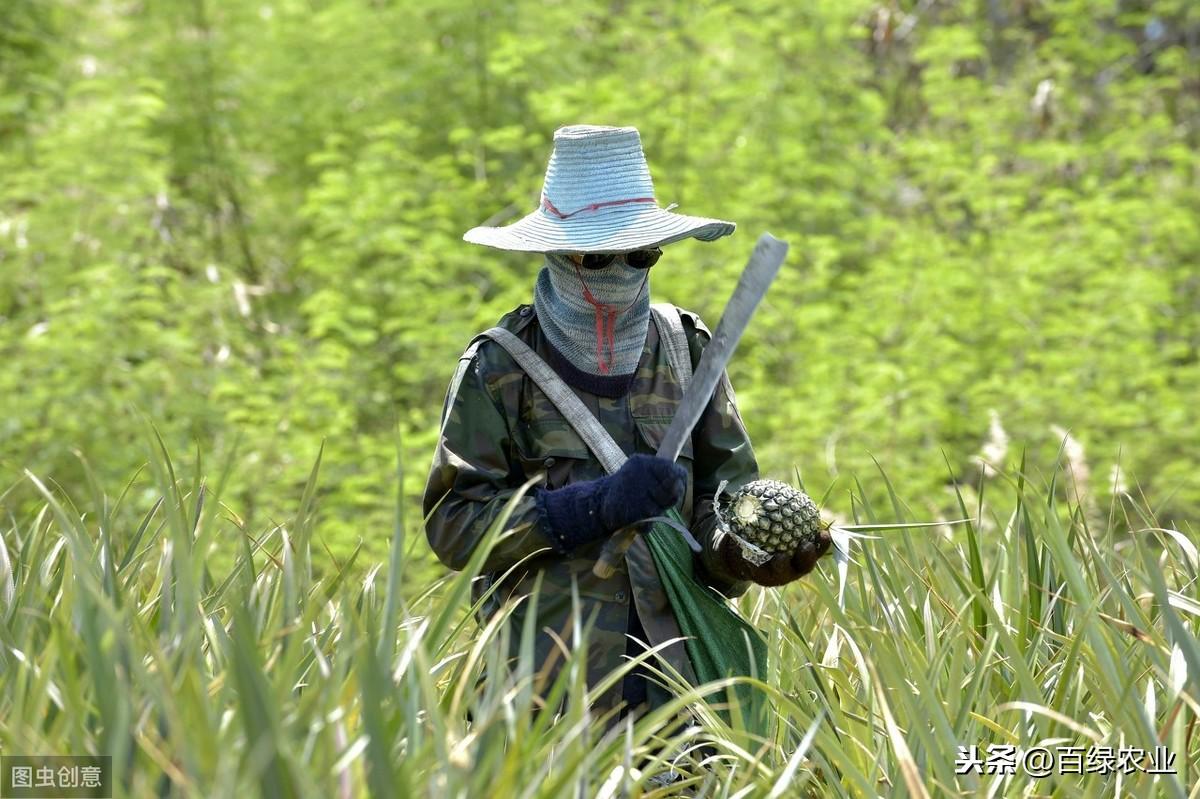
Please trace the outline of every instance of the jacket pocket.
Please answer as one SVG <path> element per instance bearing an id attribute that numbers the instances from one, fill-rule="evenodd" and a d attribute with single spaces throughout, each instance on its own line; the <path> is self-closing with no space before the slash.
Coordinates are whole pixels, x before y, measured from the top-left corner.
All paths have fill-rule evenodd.
<path id="1" fill-rule="evenodd" d="M 516 454 L 527 479 L 540 472 L 546 474 L 542 484 L 550 489 L 558 488 L 568 483 L 603 476 L 603 470 L 577 432 L 564 421 L 551 419 L 523 423 L 524 431 L 516 447 Z"/>
<path id="2" fill-rule="evenodd" d="M 633 418 L 640 436 L 651 452 L 657 452 L 671 421 L 671 417 L 643 415 L 635 414 Z M 694 453 L 693 444 L 690 435 L 685 440 L 677 461 L 679 465 L 684 467 L 688 475 L 686 492 L 679 508 L 681 515 L 690 524 L 692 515 L 693 493 L 693 475 Z"/>
<path id="3" fill-rule="evenodd" d="M 642 439 L 656 453 L 673 418 L 668 416 L 640 415 L 635 413 L 633 416 L 635 424 Z M 694 460 L 693 444 L 690 434 L 685 440 L 679 458 L 690 463 Z"/>

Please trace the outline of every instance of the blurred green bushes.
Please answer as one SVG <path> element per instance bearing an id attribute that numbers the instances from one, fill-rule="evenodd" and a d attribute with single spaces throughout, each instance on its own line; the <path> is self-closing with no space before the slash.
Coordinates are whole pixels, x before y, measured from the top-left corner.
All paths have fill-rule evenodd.
<path id="1" fill-rule="evenodd" d="M 884 461 L 902 493 L 941 503 L 947 464 L 968 481 L 994 409 L 1009 438 L 1054 459 L 1064 427 L 1087 449 L 1096 499 L 1118 478 L 1145 491 L 1163 523 L 1200 516 L 1200 413 L 1200 10 L 1189 1 L 981 0 L 974 2 L 529 3 L 212 0 L 165 4 L 8 1 L 0 10 L 0 471 L 5 487 L 26 467 L 68 486 L 85 481 L 76 450 L 108 481 L 124 479 L 144 457 L 135 407 L 146 411 L 180 452 L 194 439 L 220 462 L 234 454 L 227 497 L 251 530 L 283 519 L 324 439 L 322 526 L 335 553 L 349 553 L 359 536 L 377 558 L 389 542 L 399 435 L 405 505 L 416 511 L 447 381 L 468 338 L 530 295 L 538 258 L 478 249 L 459 240 L 471 225 L 511 221 L 534 208 L 554 127 L 577 122 L 638 126 L 663 204 L 739 222 L 740 234 L 712 244 L 674 244 L 652 275 L 653 296 L 699 310 L 714 325 L 754 237 L 765 229 L 792 242 L 794 255 L 730 368 L 764 472 L 782 477 L 798 465 L 811 487 Z M 2 510 L 35 503 L 24 484 L 0 500 Z"/>

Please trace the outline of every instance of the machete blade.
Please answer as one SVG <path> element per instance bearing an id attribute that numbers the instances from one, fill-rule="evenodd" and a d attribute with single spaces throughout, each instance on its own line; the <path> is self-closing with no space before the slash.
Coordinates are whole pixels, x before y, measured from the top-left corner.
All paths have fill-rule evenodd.
<path id="1" fill-rule="evenodd" d="M 727 305 L 711 340 L 704 350 L 691 382 L 669 425 L 656 454 L 671 461 L 675 461 L 710 400 L 713 393 L 749 321 L 783 264 L 788 248 L 786 243 L 764 232 L 760 237 Z"/>

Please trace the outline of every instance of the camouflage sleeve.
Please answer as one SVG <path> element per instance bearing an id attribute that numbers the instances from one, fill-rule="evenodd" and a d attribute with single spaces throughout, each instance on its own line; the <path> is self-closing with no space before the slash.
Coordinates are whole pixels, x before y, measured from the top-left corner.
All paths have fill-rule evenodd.
<path id="1" fill-rule="evenodd" d="M 727 596 L 736 597 L 744 594 L 751 583 L 733 577 L 718 556 L 714 544 L 716 524 L 713 502 L 720 481 L 729 481 L 725 491 L 731 491 L 758 478 L 758 467 L 746 429 L 737 407 L 735 395 L 727 373 L 723 374 L 711 400 L 693 431 L 692 437 L 694 452 L 693 472 L 694 496 L 692 531 L 704 548 L 697 557 L 702 575 L 711 586 Z M 693 363 L 698 363 L 702 351 L 710 339 L 709 333 L 701 326 L 693 327 L 686 313 L 684 317 Z"/>
<path id="2" fill-rule="evenodd" d="M 491 342 L 484 342 L 472 358 L 464 355 L 449 387 L 442 415 L 442 428 L 423 498 L 426 534 L 431 547 L 442 563 L 454 570 L 464 569 L 476 547 L 522 483 L 522 470 L 509 459 L 511 439 L 510 419 L 494 382 L 487 378 L 487 354 Z M 538 529 L 534 495 L 532 490 L 518 502 L 506 523 L 508 534 L 502 535 L 484 562 L 483 572 L 504 570 L 526 556 L 549 547 L 549 542 Z"/>

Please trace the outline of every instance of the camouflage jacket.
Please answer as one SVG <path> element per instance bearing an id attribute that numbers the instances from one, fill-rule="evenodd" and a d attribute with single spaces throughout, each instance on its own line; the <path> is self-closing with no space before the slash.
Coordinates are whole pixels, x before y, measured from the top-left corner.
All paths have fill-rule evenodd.
<path id="1" fill-rule="evenodd" d="M 451 569 L 462 569 L 494 520 L 521 484 L 535 475 L 542 475 L 533 491 L 600 477 L 606 472 L 573 428 L 501 346 L 485 339 L 467 365 L 457 390 L 448 390 L 442 430 L 423 499 L 428 541 L 439 559 Z M 554 661 L 562 661 L 550 629 L 564 642 L 571 642 L 572 582 L 582 603 L 579 618 L 594 621 L 589 633 L 587 681 L 590 686 L 621 663 L 632 601 L 651 646 L 681 635 L 648 548 L 640 536 L 628 550 L 624 568 L 608 579 L 599 579 L 591 571 L 603 541 L 586 545 L 565 557 L 553 551 L 541 532 L 532 490 L 518 503 L 507 524 L 512 533 L 501 538 L 483 565 L 483 579 L 476 582 L 476 590 L 531 555 L 497 592 L 501 600 L 528 595 L 540 574 L 543 585 L 536 604 L 536 658 L 550 686 L 558 670 Z M 697 557 L 697 575 L 727 596 L 740 596 L 748 586 L 723 570 L 712 546 L 716 522 L 711 503 L 720 481 L 728 480 L 730 491 L 758 477 L 757 465 L 727 374 L 723 377 L 678 461 L 689 472 L 688 487 L 679 511 L 704 549 Z M 652 318 L 634 381 L 626 396 L 612 399 L 571 388 L 626 453 L 655 453 L 682 395 Z M 521 305 L 497 323 L 519 337 L 549 363 L 548 346 L 531 305 Z M 696 315 L 680 308 L 694 366 L 711 335 Z M 690 682 L 696 680 L 682 643 L 667 646 L 662 656 Z M 619 685 L 596 701 L 598 711 L 615 707 L 622 698 Z M 520 631 L 528 603 L 522 602 L 512 617 Z"/>

